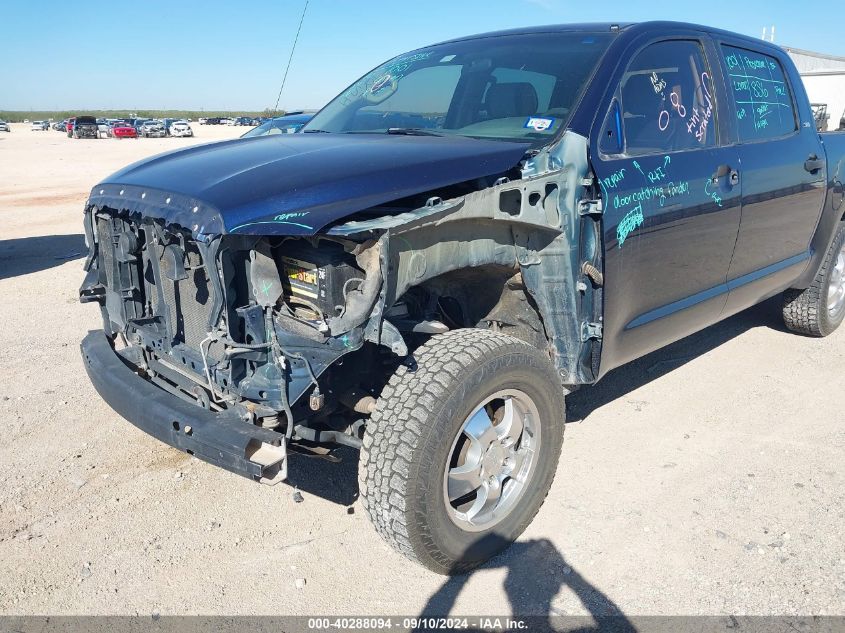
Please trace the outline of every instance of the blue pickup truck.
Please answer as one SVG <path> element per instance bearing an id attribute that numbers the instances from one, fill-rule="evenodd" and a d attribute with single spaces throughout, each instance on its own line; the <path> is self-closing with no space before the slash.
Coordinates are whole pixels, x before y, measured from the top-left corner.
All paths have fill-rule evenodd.
<path id="1" fill-rule="evenodd" d="M 842 323 L 845 309 L 844 135 L 817 132 L 802 82 L 785 51 L 766 42 L 701 26 L 657 22 L 627 25 L 589 24 L 530 28 L 456 39 L 403 54 L 379 66 L 345 89 L 296 134 L 263 136 L 195 146 L 138 162 L 107 178 L 92 190 L 83 216 L 89 251 L 80 300 L 100 304 L 104 328 L 88 333 L 81 346 L 87 372 L 99 393 L 124 418 L 161 440 L 200 459 L 271 485 L 287 478 L 290 452 L 321 454 L 343 445 L 360 450 L 360 501 L 380 533 L 401 553 L 440 573 L 464 572 L 505 548 L 532 520 L 550 489 L 562 443 L 566 394 L 619 366 L 775 295 L 782 295 L 785 326 L 805 336 L 828 336 Z"/>

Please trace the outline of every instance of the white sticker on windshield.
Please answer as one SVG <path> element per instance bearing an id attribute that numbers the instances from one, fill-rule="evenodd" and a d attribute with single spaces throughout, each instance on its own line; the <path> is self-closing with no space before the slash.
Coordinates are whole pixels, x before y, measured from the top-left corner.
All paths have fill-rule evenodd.
<path id="1" fill-rule="evenodd" d="M 533 117 L 529 117 L 524 125 L 525 128 L 529 128 L 539 132 L 547 131 L 555 124 L 555 118 Z"/>

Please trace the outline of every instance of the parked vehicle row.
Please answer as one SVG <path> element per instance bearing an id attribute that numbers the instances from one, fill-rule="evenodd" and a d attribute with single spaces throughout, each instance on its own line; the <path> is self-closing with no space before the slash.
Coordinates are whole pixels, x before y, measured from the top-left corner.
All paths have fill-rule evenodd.
<path id="1" fill-rule="evenodd" d="M 53 130 L 63 132 L 70 138 L 159 138 L 168 136 L 181 137 L 190 137 L 194 135 L 189 120 L 172 118 L 156 119 L 133 117 L 126 119 L 97 118 L 90 116 L 78 116 L 59 121 L 45 120 L 27 121 L 31 131 L 40 131 Z M 266 117 L 254 118 L 248 117 L 226 118 L 215 117 L 198 119 L 200 124 L 209 125 L 256 126 L 241 136 L 248 137 L 298 132 L 314 115 L 300 112 L 292 112 L 283 116 L 271 118 Z M 11 128 L 7 122 L 0 120 L 0 131 L 10 132 Z M 127 128 L 135 130 L 133 135 Z M 115 127 L 119 130 L 116 134 Z"/>
<path id="2" fill-rule="evenodd" d="M 242 126 L 259 126 L 271 120 L 271 117 L 256 117 L 243 116 L 239 117 L 199 117 L 198 122 L 202 125 L 219 125 Z M 300 111 L 287 113 L 285 115 L 301 114 Z"/>
<path id="3" fill-rule="evenodd" d="M 52 123 L 45 121 L 34 121 L 31 125 L 31 130 L 52 129 L 65 132 L 69 138 L 130 138 L 147 137 L 158 138 L 167 136 L 186 137 L 193 137 L 193 131 L 188 121 L 174 118 L 159 119 L 139 118 L 117 119 L 95 118 L 91 116 L 79 116 Z"/>

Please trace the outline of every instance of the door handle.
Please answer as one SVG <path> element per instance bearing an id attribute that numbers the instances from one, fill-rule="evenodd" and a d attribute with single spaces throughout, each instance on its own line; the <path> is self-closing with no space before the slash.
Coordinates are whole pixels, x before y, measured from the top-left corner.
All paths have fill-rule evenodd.
<path id="1" fill-rule="evenodd" d="M 717 167 L 715 174 L 711 178 L 711 185 L 718 185 L 721 178 L 725 177 L 729 173 L 731 169 L 729 165 L 724 164 Z"/>
<path id="2" fill-rule="evenodd" d="M 728 181 L 731 186 L 736 186 L 739 182 L 739 173 L 734 169 L 728 165 L 724 164 L 717 167 L 716 172 L 711 178 L 711 184 L 715 186 L 719 184 L 720 179 L 727 177 Z"/>
<path id="3" fill-rule="evenodd" d="M 812 153 L 804 163 L 804 168 L 807 172 L 811 173 L 815 173 L 821 170 L 825 165 L 824 160 L 818 158 L 818 156 Z"/>

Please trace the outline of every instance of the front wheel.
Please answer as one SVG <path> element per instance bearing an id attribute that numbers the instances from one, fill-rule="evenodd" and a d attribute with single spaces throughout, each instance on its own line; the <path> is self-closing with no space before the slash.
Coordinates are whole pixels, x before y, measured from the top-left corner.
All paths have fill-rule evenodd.
<path id="1" fill-rule="evenodd" d="M 842 222 L 820 269 L 812 283 L 806 290 L 790 289 L 784 295 L 783 313 L 786 326 L 792 331 L 810 336 L 823 337 L 833 333 L 845 319 L 845 222 Z"/>
<path id="2" fill-rule="evenodd" d="M 398 551 L 437 573 L 450 574 L 467 572 L 503 550 L 524 531 L 539 510 L 552 484 L 563 438 L 565 413 L 563 390 L 548 356 L 520 339 L 484 330 L 462 329 L 434 337 L 415 352 L 416 370 L 401 366 L 384 389 L 364 435 L 359 474 L 362 504 L 378 532 Z"/>

